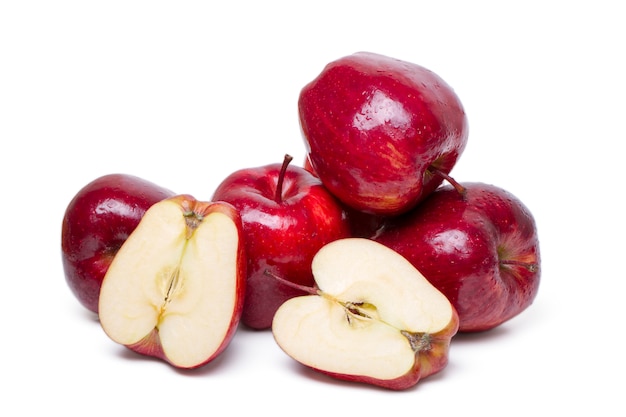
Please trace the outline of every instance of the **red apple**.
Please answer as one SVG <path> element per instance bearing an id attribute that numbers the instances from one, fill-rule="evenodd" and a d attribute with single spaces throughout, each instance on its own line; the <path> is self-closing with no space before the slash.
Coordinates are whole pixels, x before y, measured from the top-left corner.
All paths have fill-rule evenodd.
<path id="1" fill-rule="evenodd" d="M 61 243 L 62 260 L 66 281 L 74 295 L 85 308 L 98 313 L 98 301 L 102 280 L 112 260 L 119 248 L 138 224 L 147 209 L 157 202 L 174 195 L 174 193 L 153 183 L 131 175 L 121 174 L 111 174 L 97 178 L 79 190 L 67 206 L 62 222 Z"/>
<path id="2" fill-rule="evenodd" d="M 179 195 L 156 203 L 147 210 L 136 228 L 125 241 L 114 258 L 103 280 L 99 300 L 99 318 L 103 329 L 112 340 L 144 355 L 157 357 L 179 368 L 197 368 L 211 361 L 224 351 L 233 337 L 240 319 L 243 306 L 246 262 L 241 219 L 236 209 L 227 203 L 198 201 L 189 195 Z"/>
<path id="3" fill-rule="evenodd" d="M 518 315 L 532 303 L 537 294 L 540 278 L 540 250 L 535 220 L 527 207 L 511 193 L 493 185 L 481 183 L 464 183 L 456 188 L 448 184 L 442 186 L 410 213 L 387 220 L 373 239 L 393 249 L 405 257 L 436 287 L 449 298 L 459 314 L 461 332 L 471 332 L 491 329 Z"/>
<path id="4" fill-rule="evenodd" d="M 380 228 L 385 216 L 378 215 L 361 211 L 362 210 L 355 209 L 343 203 L 341 203 L 345 212 L 350 228 L 352 237 L 371 237 L 373 233 Z M 308 158 L 306 157 L 303 165 L 304 169 L 310 172 L 317 177 L 317 175 Z"/>
<path id="5" fill-rule="evenodd" d="M 300 122 L 310 163 L 322 182 L 336 197 L 354 209 L 381 215 L 397 215 L 411 209 L 442 183 L 442 175 L 450 172 L 465 148 L 468 135 L 467 118 L 461 102 L 450 86 L 434 72 L 415 64 L 372 53 L 360 52 L 329 63 L 318 76 L 301 90 L 298 102 Z"/>
<path id="6" fill-rule="evenodd" d="M 301 167 L 290 165 L 291 157 L 286 155 L 285 162 L 236 171 L 223 180 L 214 193 L 212 200 L 229 202 L 238 209 L 242 218 L 245 237 L 248 262 L 248 277 L 242 323 L 254 329 L 266 329 L 270 327 L 275 311 L 286 300 L 302 293 L 271 278 L 264 272 L 268 270 L 300 285 L 313 285 L 311 262 L 316 252 L 324 245 L 336 239 L 349 236 L 350 230 L 340 203 L 328 192 L 319 179 Z"/>
<path id="7" fill-rule="evenodd" d="M 312 263 L 316 286 L 308 289 L 307 294 L 287 300 L 277 311 L 273 321 L 272 332 L 277 343 L 285 353 L 305 366 L 338 379 L 371 384 L 394 390 L 406 389 L 416 384 L 419 380 L 442 370 L 448 362 L 450 340 L 458 330 L 458 316 L 449 300 L 403 257 L 383 245 L 365 238 L 346 238 L 329 243 L 318 252 Z"/>

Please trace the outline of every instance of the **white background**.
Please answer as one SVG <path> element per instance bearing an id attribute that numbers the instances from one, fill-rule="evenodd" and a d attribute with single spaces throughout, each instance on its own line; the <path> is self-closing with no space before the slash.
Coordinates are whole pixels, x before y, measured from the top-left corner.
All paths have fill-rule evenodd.
<path id="1" fill-rule="evenodd" d="M 71 1 L 22 1 L 0 3 L 0 156 L 2 256 L 2 300 L 0 304 L 0 375 L 2 416 L 79 412 L 83 415 L 215 415 L 253 413 L 312 415 L 432 415 L 526 415 L 530 412 L 624 415 L 623 389 L 624 263 L 624 177 L 622 168 L 625 112 L 624 15 L 618 2 L 374 1 L 257 2 Z M 458 180 L 490 182 L 507 189 L 524 201 L 536 217 L 542 246 L 543 272 L 540 292 L 532 307 L 494 332 L 454 338 L 446 371 L 421 381 L 414 389 L 398 392 L 333 381 L 301 368 L 275 345 L 270 333 L 239 329 L 227 351 L 218 360 L 195 372 L 180 372 L 159 361 L 142 358 L 113 343 L 103 333 L 95 317 L 79 305 L 66 286 L 60 260 L 60 226 L 65 206 L 81 187 L 101 175 L 120 171 L 140 176 L 179 192 L 207 200 L 223 177 L 237 169 L 281 161 L 285 152 L 302 161 L 304 150 L 297 119 L 297 100 L 300 89 L 320 72 L 327 62 L 363 49 L 418 63 L 438 73 L 456 90 L 467 111 L 471 131 L 468 146 L 453 174 Z"/>

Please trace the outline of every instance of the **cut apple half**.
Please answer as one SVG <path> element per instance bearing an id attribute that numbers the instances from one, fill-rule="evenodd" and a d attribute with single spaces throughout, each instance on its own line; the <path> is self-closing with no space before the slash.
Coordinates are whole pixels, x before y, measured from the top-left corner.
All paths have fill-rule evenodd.
<path id="1" fill-rule="evenodd" d="M 241 315 L 245 280 L 245 266 L 240 217 L 231 205 L 220 202 L 201 202 L 188 195 L 180 195 L 157 203 L 148 209 L 139 224 L 117 253 L 104 278 L 99 299 L 99 320 L 106 334 L 114 341 L 142 354 L 158 357 L 179 368 L 194 368 L 206 364 L 224 350 L 234 333 Z"/>
<path id="2" fill-rule="evenodd" d="M 447 365 L 450 339 L 458 331 L 458 315 L 448 299 L 425 279 L 406 259 L 386 246 L 365 238 L 347 238 L 335 241 L 323 247 L 313 259 L 312 268 L 317 287 L 309 291 L 310 295 L 295 297 L 285 302 L 278 310 L 273 318 L 272 331 L 276 342 L 284 352 L 307 367 L 339 379 L 363 382 L 391 389 L 404 389 L 415 385 L 420 379 L 439 371 Z"/>

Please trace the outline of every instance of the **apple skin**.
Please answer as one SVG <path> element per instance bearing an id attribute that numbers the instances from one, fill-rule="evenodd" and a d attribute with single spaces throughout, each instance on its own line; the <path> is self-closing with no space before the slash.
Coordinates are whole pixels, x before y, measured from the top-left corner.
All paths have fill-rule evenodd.
<path id="1" fill-rule="evenodd" d="M 298 101 L 299 118 L 308 157 L 313 168 L 323 183 L 336 197 L 354 209 L 374 214 L 394 216 L 410 210 L 442 183 L 442 177 L 437 171 L 449 174 L 465 148 L 468 136 L 467 118 L 461 102 L 450 86 L 435 73 L 415 64 L 368 52 L 360 52 L 339 59 L 328 64 L 319 75 L 301 90 Z"/>
<path id="2" fill-rule="evenodd" d="M 284 171 L 282 201 L 276 201 L 275 196 L 278 182 L 285 164 L 276 163 L 262 166 L 238 170 L 226 177 L 215 190 L 212 200 L 228 202 L 238 209 L 242 218 L 248 262 L 246 292 L 242 320 L 242 324 L 257 330 L 270 329 L 275 311 L 284 301 L 295 296 L 302 295 L 301 291 L 281 283 L 268 275 L 266 270 L 302 286 L 312 286 L 314 281 L 311 269 L 311 261 L 319 249 L 326 244 L 337 239 L 350 236 L 350 228 L 344 211 L 338 200 L 328 192 L 319 179 L 301 167 L 289 164 Z"/>
<path id="3" fill-rule="evenodd" d="M 464 195 L 450 185 L 443 185 L 413 211 L 399 217 L 387 219 L 372 239 L 393 249 L 405 257 L 436 287 L 447 296 L 458 312 L 460 321 L 459 332 L 475 332 L 489 330 L 516 316 L 532 304 L 537 294 L 540 281 L 540 251 L 536 223 L 529 209 L 517 198 L 509 192 L 493 185 L 478 182 L 462 183 L 465 190 Z"/>
<path id="4" fill-rule="evenodd" d="M 132 175 L 116 173 L 102 176 L 85 185 L 73 198 L 66 208 L 62 222 L 61 241 L 61 255 L 66 281 L 73 294 L 83 306 L 94 313 L 98 313 L 98 301 L 102 281 L 113 258 L 123 243 L 138 224 L 146 210 L 156 202 L 174 196 L 173 192 L 141 178 Z"/>
<path id="5" fill-rule="evenodd" d="M 385 216 L 378 215 L 361 211 L 353 208 L 340 201 L 342 205 L 350 227 L 352 237 L 360 237 L 367 238 L 372 236 L 381 226 L 385 217 Z M 303 165 L 304 169 L 311 173 L 315 176 L 319 178 L 315 172 L 310 162 L 309 158 L 306 157 Z"/>

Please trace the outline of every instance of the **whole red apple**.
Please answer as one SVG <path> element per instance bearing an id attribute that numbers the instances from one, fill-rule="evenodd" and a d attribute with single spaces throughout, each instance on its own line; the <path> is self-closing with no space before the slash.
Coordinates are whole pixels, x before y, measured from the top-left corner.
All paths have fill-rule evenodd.
<path id="1" fill-rule="evenodd" d="M 215 191 L 212 200 L 228 202 L 238 209 L 242 218 L 248 263 L 246 293 L 242 318 L 242 323 L 254 329 L 266 329 L 270 327 L 275 312 L 284 301 L 302 293 L 292 287 L 284 285 L 265 272 L 269 272 L 301 285 L 311 286 L 314 282 L 310 263 L 319 249 L 327 243 L 351 235 L 345 214 L 338 200 L 332 196 L 316 177 L 301 167 L 289 165 L 292 159 L 288 154 L 283 162 L 264 166 L 239 170 L 226 177 Z"/>
<path id="2" fill-rule="evenodd" d="M 310 163 L 324 185 L 339 199 L 354 209 L 381 215 L 397 215 L 407 211 L 416 205 L 441 184 L 443 176 L 451 171 L 465 148 L 468 136 L 467 118 L 461 102 L 451 87 L 434 72 L 415 64 L 368 52 L 360 52 L 329 63 L 318 76 L 301 90 L 298 102 L 300 122 Z"/>
<path id="3" fill-rule="evenodd" d="M 540 254 L 536 223 L 529 209 L 511 193 L 493 185 L 481 183 L 466 183 L 456 188 L 448 184 L 442 186 L 410 213 L 386 221 L 373 239 L 395 250 L 404 256 L 436 287 L 449 298 L 459 314 L 460 322 L 459 332 L 469 332 L 487 330 L 499 325 L 524 311 L 533 301 L 537 294 L 540 280 Z"/>
<path id="4" fill-rule="evenodd" d="M 61 255 L 66 281 L 74 295 L 82 305 L 91 311 L 98 313 L 98 301 L 102 281 L 117 251 L 137 225 L 148 208 L 157 202 L 174 195 L 171 191 L 138 177 L 124 174 L 110 174 L 98 178 L 86 185 L 75 195 L 66 208 L 62 222 L 61 241 Z"/>

